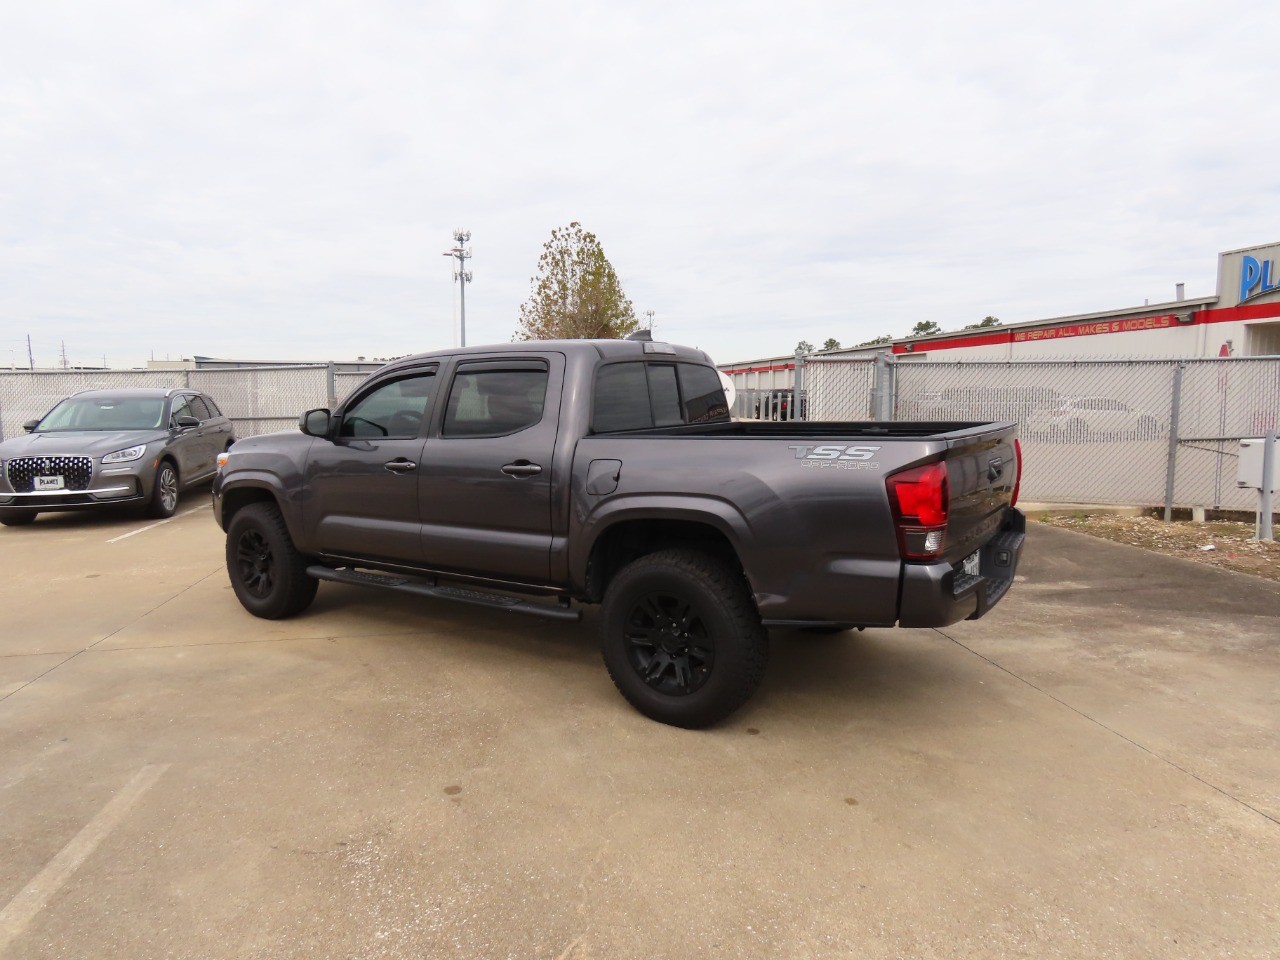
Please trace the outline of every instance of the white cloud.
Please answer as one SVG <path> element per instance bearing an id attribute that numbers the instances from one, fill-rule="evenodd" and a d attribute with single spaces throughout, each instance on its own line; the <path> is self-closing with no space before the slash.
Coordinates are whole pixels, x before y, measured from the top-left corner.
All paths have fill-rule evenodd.
<path id="1" fill-rule="evenodd" d="M 136 0 L 132 3 L 28 5 L 9 15 L 0 51 L 0 348 L 16 350 L 29 332 L 46 364 L 64 339 L 71 359 L 137 363 L 154 352 L 300 359 L 397 354 L 449 345 L 455 295 L 444 250 L 456 225 L 473 230 L 475 282 L 467 289 L 469 342 L 509 340 L 541 246 L 553 227 L 577 219 L 599 236 L 639 310 L 656 309 L 659 332 L 731 360 L 790 351 L 797 339 L 857 341 L 933 318 L 949 329 L 993 313 L 1011 321 L 1167 298 L 1181 279 L 1193 295 L 1211 292 L 1216 250 L 1275 239 L 1277 133 L 1268 108 L 1277 73 L 1256 5 L 1120 2 L 878 5 L 872 10 L 832 3 L 632 4 L 219 4 L 200 9 Z"/>

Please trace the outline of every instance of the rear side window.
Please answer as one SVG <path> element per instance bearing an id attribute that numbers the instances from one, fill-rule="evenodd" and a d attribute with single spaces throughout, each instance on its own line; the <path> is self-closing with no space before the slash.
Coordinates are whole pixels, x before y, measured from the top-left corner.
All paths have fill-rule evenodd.
<path id="1" fill-rule="evenodd" d="M 724 422 L 729 419 L 728 405 L 718 373 L 710 367 L 683 363 L 678 365 L 684 420 L 688 423 Z"/>
<path id="2" fill-rule="evenodd" d="M 647 401 L 648 388 L 644 364 L 637 362 L 608 364 L 600 368 L 596 378 L 592 425 L 594 432 L 608 432 L 646 428 L 654 425 Z"/>
<path id="3" fill-rule="evenodd" d="M 451 386 L 442 432 L 443 436 L 455 438 L 473 438 L 506 436 L 533 426 L 542 420 L 549 375 L 549 368 L 545 361 L 514 360 L 510 361 L 482 361 L 460 365 Z"/>
<path id="4" fill-rule="evenodd" d="M 711 368 L 695 364 L 648 364 L 641 362 L 624 362 L 604 365 L 597 371 L 593 401 L 592 430 L 598 433 L 695 423 L 722 422 L 729 419 L 726 399 L 717 373 Z"/>
<path id="5" fill-rule="evenodd" d="M 212 398 L 206 395 L 203 398 L 213 417 L 217 418 L 223 416 L 221 411 Z"/>

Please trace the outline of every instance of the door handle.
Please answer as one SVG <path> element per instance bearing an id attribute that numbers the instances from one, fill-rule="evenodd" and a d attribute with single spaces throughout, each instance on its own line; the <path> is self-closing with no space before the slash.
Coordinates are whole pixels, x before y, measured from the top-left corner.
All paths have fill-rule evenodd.
<path id="1" fill-rule="evenodd" d="M 531 463 L 525 460 L 521 460 L 503 466 L 501 469 L 504 474 L 514 477 L 526 477 L 535 476 L 541 473 L 542 469 L 541 465 Z"/>
<path id="2" fill-rule="evenodd" d="M 405 473 L 413 471 L 417 469 L 417 463 L 403 458 L 390 461 L 384 464 L 384 468 L 389 471 L 395 473 Z"/>

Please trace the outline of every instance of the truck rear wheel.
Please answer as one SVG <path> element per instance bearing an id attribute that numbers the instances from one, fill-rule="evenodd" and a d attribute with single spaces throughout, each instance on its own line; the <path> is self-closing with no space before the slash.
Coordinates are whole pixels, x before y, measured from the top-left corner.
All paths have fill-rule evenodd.
<path id="1" fill-rule="evenodd" d="M 226 564 L 233 590 L 243 606 L 253 615 L 266 619 L 281 619 L 297 614 L 310 605 L 317 593 L 318 581 L 306 574 L 307 562 L 294 546 L 283 518 L 275 503 L 252 503 L 236 512 L 228 528 L 226 543 Z"/>
<path id="2" fill-rule="evenodd" d="M 601 616 L 602 653 L 611 678 L 624 697 L 642 714 L 661 722 L 685 728 L 707 727 L 732 713 L 751 697 L 761 682 L 767 660 L 768 638 L 740 570 L 696 550 L 673 549 L 657 552 L 633 561 L 614 577 L 605 594 Z"/>

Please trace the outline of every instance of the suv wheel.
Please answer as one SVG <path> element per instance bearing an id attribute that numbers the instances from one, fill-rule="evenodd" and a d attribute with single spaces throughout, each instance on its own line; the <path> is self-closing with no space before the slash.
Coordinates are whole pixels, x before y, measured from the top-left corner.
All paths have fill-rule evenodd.
<path id="1" fill-rule="evenodd" d="M 282 516 L 274 503 L 254 503 L 243 508 L 235 514 L 228 528 L 226 543 L 226 564 L 233 590 L 243 606 L 253 615 L 267 619 L 281 619 L 297 614 L 310 605 L 316 594 L 318 582 L 306 574 L 307 562 L 293 544 Z"/>
<path id="2" fill-rule="evenodd" d="M 761 682 L 767 660 L 768 638 L 740 570 L 700 552 L 674 548 L 645 556 L 624 567 L 608 586 L 601 612 L 602 651 L 610 676 L 622 695 L 639 711 L 654 720 L 685 728 L 703 728 L 728 716 L 750 698 Z"/>
<path id="3" fill-rule="evenodd" d="M 176 513 L 179 497 L 179 479 L 176 467 L 168 460 L 162 460 L 156 469 L 151 498 L 146 509 L 147 516 L 159 519 L 167 519 Z"/>

